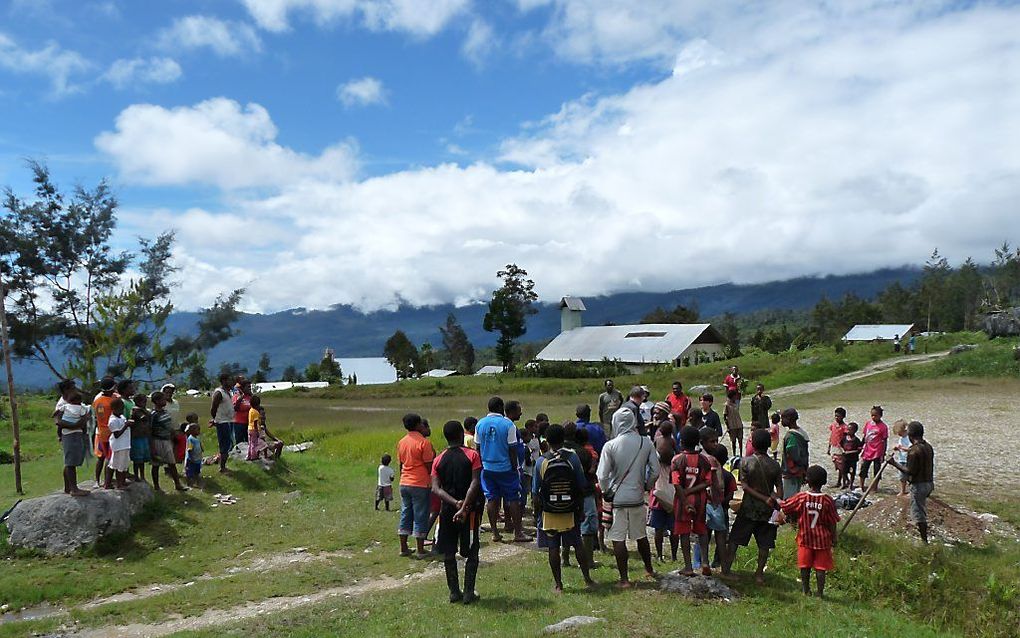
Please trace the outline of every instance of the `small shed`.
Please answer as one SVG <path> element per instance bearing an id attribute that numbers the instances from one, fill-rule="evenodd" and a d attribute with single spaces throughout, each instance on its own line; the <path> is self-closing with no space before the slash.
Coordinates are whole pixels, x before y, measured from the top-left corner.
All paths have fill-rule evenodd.
<path id="1" fill-rule="evenodd" d="M 438 369 L 434 369 L 427 372 L 422 376 L 432 378 L 444 378 L 460 374 L 455 370 Z"/>
<path id="2" fill-rule="evenodd" d="M 844 337 L 843 340 L 849 343 L 858 342 L 875 342 L 892 341 L 897 338 L 904 341 L 914 330 L 914 324 L 859 324 L 852 327 Z"/>
<path id="3" fill-rule="evenodd" d="M 488 365 L 484 366 L 475 372 L 475 376 L 479 376 L 500 374 L 504 371 L 502 366 L 496 365 Z"/>

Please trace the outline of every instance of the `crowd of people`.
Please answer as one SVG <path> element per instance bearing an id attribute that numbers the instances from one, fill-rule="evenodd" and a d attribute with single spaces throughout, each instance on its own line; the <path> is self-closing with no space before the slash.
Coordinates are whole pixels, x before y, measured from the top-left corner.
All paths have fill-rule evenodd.
<path id="1" fill-rule="evenodd" d="M 227 459 L 238 442 L 247 444 L 247 460 L 278 458 L 284 445 L 267 430 L 265 411 L 258 396 L 252 394 L 251 382 L 243 377 L 224 374 L 212 396 L 209 426 L 217 431 L 218 454 L 205 458 L 199 414 L 191 412 L 181 420 L 181 407 L 175 396 L 176 388 L 171 382 L 148 394 L 138 392 L 136 381 L 107 376 L 100 380 L 97 392 L 89 402 L 73 380 L 63 380 L 57 386 L 59 397 L 52 414 L 63 455 L 64 492 L 75 497 L 87 497 L 90 491 L 79 487 L 77 471 L 89 457 L 95 457 L 93 489 L 125 489 L 131 482 L 146 482 L 145 465 L 149 464 L 152 486 L 160 492 L 160 466 L 179 491 L 201 486 L 202 467 L 207 464 L 218 464 L 220 472 L 228 472 Z M 178 470 L 179 463 L 184 465 L 184 483 Z"/>
<path id="2" fill-rule="evenodd" d="M 609 379 L 597 401 L 598 421 L 593 422 L 591 405 L 578 405 L 573 419 L 554 424 L 543 412 L 524 422 L 521 402 L 491 397 L 484 418 L 447 421 L 442 428 L 447 447 L 437 455 L 427 420 L 412 412 L 402 419 L 407 433 L 397 444 L 400 509 L 398 532 L 401 555 L 422 558 L 440 557 L 444 562 L 451 602 L 474 602 L 483 517 L 495 543 L 509 532 L 513 542 L 531 543 L 547 551 L 555 592 L 563 591 L 563 569 L 574 554 L 585 585 L 593 586 L 592 570 L 598 550 L 614 555 L 620 588 L 631 587 L 628 542 L 635 544 L 646 578 L 657 578 L 648 529 L 652 529 L 656 561 L 682 560 L 682 573 L 730 576 L 737 551 L 754 539 L 757 549 L 756 583 L 764 583 L 764 572 L 780 526 L 786 521 L 796 527 L 797 558 L 804 594 L 810 594 L 810 572 L 815 570 L 817 595 L 823 596 L 826 573 L 832 569 L 839 517 L 834 498 L 825 492 L 830 472 L 809 460 L 809 436 L 799 425 L 799 414 L 793 407 L 777 411 L 760 383 L 751 399 L 751 422 L 746 444 L 739 408 L 745 383 L 735 366 L 726 378 L 727 401 L 723 418 L 713 409 L 714 396 L 704 392 L 695 407 L 678 380 L 663 401 L 651 402 L 648 387 L 635 385 L 625 398 Z M 926 500 L 933 489 L 933 452 L 920 422 L 897 422 L 892 429 L 898 438 L 889 456 L 889 431 L 880 406 L 874 406 L 859 438 L 857 424 L 846 420 L 846 409 L 836 408 L 827 447 L 836 477 L 831 488 L 850 489 L 858 477 L 862 491 L 870 473 L 875 487 L 887 463 L 900 470 L 900 494 L 911 498 L 911 510 L 923 542 L 928 542 Z M 390 503 L 397 474 L 387 453 L 379 466 L 376 505 Z M 529 499 L 537 538 L 525 533 Z M 463 587 L 458 576 L 457 554 L 467 559 Z M 430 552 L 425 551 L 437 519 Z M 728 438 L 733 454 L 721 441 Z M 669 558 L 663 551 L 669 537 Z"/>

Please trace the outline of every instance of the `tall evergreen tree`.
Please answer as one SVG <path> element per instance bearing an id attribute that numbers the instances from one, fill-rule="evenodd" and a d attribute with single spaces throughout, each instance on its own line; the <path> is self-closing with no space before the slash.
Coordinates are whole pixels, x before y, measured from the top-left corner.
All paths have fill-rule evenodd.
<path id="1" fill-rule="evenodd" d="M 526 322 L 527 316 L 538 312 L 533 306 L 538 297 L 534 290 L 535 282 L 527 277 L 527 272 L 515 264 L 508 264 L 505 270 L 498 271 L 496 276 L 503 280 L 503 285 L 494 292 L 483 321 L 483 327 L 487 332 L 499 332 L 496 347 L 496 354 L 506 372 L 514 368 L 514 347 L 517 340 L 527 332 Z"/>
<path id="2" fill-rule="evenodd" d="M 439 327 L 446 356 L 451 363 L 452 367 L 462 374 L 470 374 L 474 372 L 475 350 L 466 333 L 454 315 L 449 313 L 445 325 Z"/>
<path id="3" fill-rule="evenodd" d="M 420 371 L 419 355 L 418 350 L 403 331 L 397 330 L 384 344 L 383 353 L 388 362 L 396 369 L 398 378 L 403 379 L 410 378 Z"/>

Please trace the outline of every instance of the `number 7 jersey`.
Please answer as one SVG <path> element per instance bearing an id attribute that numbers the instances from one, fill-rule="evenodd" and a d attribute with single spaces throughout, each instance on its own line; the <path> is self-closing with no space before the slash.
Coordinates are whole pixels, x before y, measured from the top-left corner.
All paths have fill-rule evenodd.
<path id="1" fill-rule="evenodd" d="M 798 530 L 796 539 L 798 546 L 818 550 L 831 549 L 833 542 L 833 526 L 840 520 L 833 498 L 826 494 L 803 491 L 782 502 L 782 510 L 789 520 L 796 523 Z"/>

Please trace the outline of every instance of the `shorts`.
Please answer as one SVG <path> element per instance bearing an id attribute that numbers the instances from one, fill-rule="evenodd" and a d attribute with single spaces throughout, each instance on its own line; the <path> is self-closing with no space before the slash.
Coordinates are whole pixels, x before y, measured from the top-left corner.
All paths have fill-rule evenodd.
<path id="1" fill-rule="evenodd" d="M 814 569 L 817 571 L 831 571 L 834 567 L 832 548 L 824 549 L 813 549 L 801 546 L 798 546 L 798 565 L 799 569 Z"/>
<path id="2" fill-rule="evenodd" d="M 152 463 L 155 465 L 176 465 L 176 459 L 173 442 L 168 439 L 153 438 L 151 441 L 151 451 Z"/>
<path id="3" fill-rule="evenodd" d="M 881 468 L 883 463 L 882 458 L 870 459 L 862 461 L 859 474 L 860 478 L 867 479 L 869 475 L 869 468 L 873 468 L 876 475 Z"/>
<path id="4" fill-rule="evenodd" d="M 387 485 L 385 486 L 377 486 L 376 495 L 376 501 L 386 501 L 388 502 L 393 500 L 393 490 L 391 485 Z"/>
<path id="5" fill-rule="evenodd" d="M 581 536 L 578 525 L 568 530 L 564 531 L 544 530 L 540 528 L 537 533 L 537 544 L 539 548 L 554 548 L 558 549 L 565 546 L 581 547 Z"/>
<path id="6" fill-rule="evenodd" d="M 660 509 L 648 509 L 647 526 L 652 528 L 658 531 L 662 530 L 667 531 L 672 535 L 675 522 L 673 514 Z"/>
<path id="7" fill-rule="evenodd" d="M 202 465 L 202 461 L 185 461 L 185 476 L 188 478 L 196 478 L 200 476 Z"/>
<path id="8" fill-rule="evenodd" d="M 905 483 L 909 482 L 909 474 L 903 471 L 899 472 L 900 481 L 901 483 Z"/>
<path id="9" fill-rule="evenodd" d="M 225 458 L 232 449 L 234 445 L 233 440 L 233 434 L 234 424 L 229 422 L 221 422 L 215 424 L 217 436 L 218 450 L 221 458 Z"/>
<path id="10" fill-rule="evenodd" d="M 456 522 L 452 519 L 455 512 L 452 507 L 444 507 L 440 513 L 439 526 L 436 537 L 435 549 L 437 553 L 446 556 L 452 556 L 458 553 L 464 558 L 477 562 L 480 543 L 479 535 L 481 518 L 481 510 L 470 512 L 465 521 Z"/>
<path id="11" fill-rule="evenodd" d="M 580 533 L 583 535 L 596 535 L 598 531 L 598 512 L 594 495 L 584 497 L 583 505 L 583 518 L 580 525 Z"/>
<path id="12" fill-rule="evenodd" d="M 735 545 L 744 546 L 748 545 L 753 534 L 758 549 L 773 549 L 775 545 L 778 527 L 766 521 L 752 520 L 742 516 L 738 513 L 729 534 L 729 542 Z"/>
<path id="13" fill-rule="evenodd" d="M 927 515 L 926 502 L 933 490 L 934 485 L 930 482 L 920 483 L 912 484 L 910 489 L 911 499 L 911 515 L 916 523 L 927 523 L 928 518 Z"/>
<path id="14" fill-rule="evenodd" d="M 783 477 L 782 480 L 783 494 L 784 498 L 789 498 L 801 491 L 804 481 L 802 477 Z"/>
<path id="15" fill-rule="evenodd" d="M 105 439 L 102 439 L 100 434 L 97 433 L 94 442 L 94 452 L 96 457 L 102 459 L 109 459 L 113 453 L 109 442 L 109 434 L 107 434 Z"/>
<path id="16" fill-rule="evenodd" d="M 131 442 L 130 457 L 133 462 L 142 463 L 151 461 L 150 439 L 147 436 L 137 437 L 133 437 Z"/>
<path id="17" fill-rule="evenodd" d="M 63 459 L 64 467 L 78 467 L 84 464 L 87 449 L 85 432 L 77 431 L 72 433 L 64 434 L 61 438 L 61 446 L 63 454 Z"/>
<path id="18" fill-rule="evenodd" d="M 398 530 L 398 535 L 405 536 L 412 536 L 416 538 L 426 538 L 428 530 L 430 497 L 431 491 L 429 487 L 409 486 L 401 485 L 399 491 L 401 498 L 401 506 Z"/>
<path id="19" fill-rule="evenodd" d="M 489 501 L 501 499 L 507 502 L 517 502 L 521 500 L 521 482 L 519 473 L 512 470 L 500 472 L 492 471 L 483 469 L 481 473 L 481 484 L 485 498 Z"/>
<path id="20" fill-rule="evenodd" d="M 130 449 L 124 449 L 113 452 L 110 458 L 108 466 L 110 470 L 118 472 L 126 472 L 130 465 Z"/>
<path id="21" fill-rule="evenodd" d="M 842 464 L 843 462 L 843 470 L 848 473 L 852 471 L 856 472 L 856 470 L 859 458 L 859 453 L 853 453 L 851 454 L 844 454 Z"/>
<path id="22" fill-rule="evenodd" d="M 247 421 L 239 423 L 232 423 L 233 437 L 233 441 L 235 445 L 242 442 L 248 442 L 248 423 Z"/>
<path id="23" fill-rule="evenodd" d="M 647 508 L 646 504 L 624 507 L 617 506 L 613 508 L 613 521 L 605 540 L 615 542 L 623 542 L 627 540 L 639 540 L 647 538 L 646 522 L 647 518 Z"/>
<path id="24" fill-rule="evenodd" d="M 703 492 L 686 498 L 686 503 L 680 506 L 679 502 L 675 509 L 676 517 L 674 532 L 679 536 L 693 534 L 700 536 L 708 534 L 706 522 L 706 509 L 707 499 L 706 494 Z"/>

